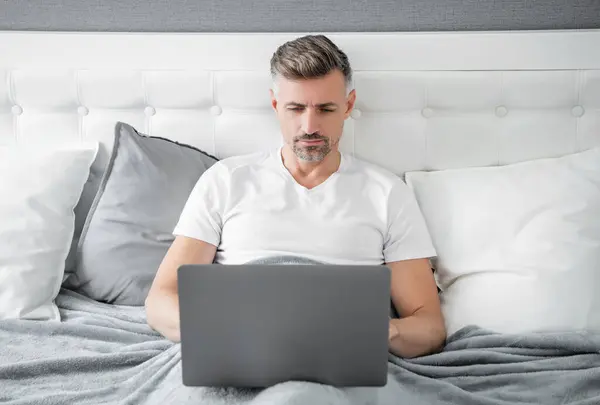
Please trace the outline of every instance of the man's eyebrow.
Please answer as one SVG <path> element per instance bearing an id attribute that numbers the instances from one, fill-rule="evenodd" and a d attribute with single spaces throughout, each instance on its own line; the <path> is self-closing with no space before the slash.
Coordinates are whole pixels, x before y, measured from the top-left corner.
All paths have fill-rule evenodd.
<path id="1" fill-rule="evenodd" d="M 338 105 L 336 103 L 332 102 L 327 102 L 325 103 L 317 104 L 316 107 L 321 108 L 334 107 L 338 107 Z M 291 107 L 289 106 L 298 107 L 306 107 L 306 104 L 303 104 L 295 102 L 289 102 L 285 104 L 285 107 Z"/>

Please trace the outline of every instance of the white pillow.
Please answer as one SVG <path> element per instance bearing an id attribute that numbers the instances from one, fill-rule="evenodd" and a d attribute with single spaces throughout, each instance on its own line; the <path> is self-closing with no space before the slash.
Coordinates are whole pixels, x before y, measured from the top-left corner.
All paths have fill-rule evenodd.
<path id="1" fill-rule="evenodd" d="M 568 331 L 586 329 L 600 331 L 600 148 L 558 158 L 544 159 L 497 167 L 459 169 L 434 172 L 411 172 L 406 175 L 406 182 L 414 191 L 431 233 L 438 255 L 434 262 L 437 269 L 437 280 L 441 290 L 442 305 L 449 335 L 468 325 L 475 325 L 501 333 Z"/>
<path id="2" fill-rule="evenodd" d="M 74 209 L 79 199 L 98 149 L 97 143 L 82 145 L 56 147 L 52 150 L 20 146 L 0 147 L 0 319 L 13 318 L 39 320 L 60 320 L 58 309 L 54 303 L 63 278 L 65 260 L 69 251 L 74 230 Z"/>

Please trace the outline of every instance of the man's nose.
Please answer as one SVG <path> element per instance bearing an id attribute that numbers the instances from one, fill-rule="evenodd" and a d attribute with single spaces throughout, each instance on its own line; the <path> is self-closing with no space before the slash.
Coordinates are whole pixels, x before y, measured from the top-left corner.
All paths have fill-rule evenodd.
<path id="1" fill-rule="evenodd" d="M 308 108 L 303 115 L 302 127 L 303 133 L 311 134 L 319 131 L 319 120 L 316 113 Z"/>

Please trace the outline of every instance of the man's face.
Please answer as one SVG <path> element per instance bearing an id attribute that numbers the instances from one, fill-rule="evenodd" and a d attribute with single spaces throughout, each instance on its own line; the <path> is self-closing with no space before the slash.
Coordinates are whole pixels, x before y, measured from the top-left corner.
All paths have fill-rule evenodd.
<path id="1" fill-rule="evenodd" d="M 333 150 L 337 151 L 340 139 L 342 135 L 344 121 L 349 115 L 354 105 L 355 95 L 354 89 L 347 97 L 344 75 L 338 70 L 334 70 L 325 76 L 318 78 L 311 79 L 289 80 L 283 77 L 277 78 L 277 92 L 276 96 L 271 90 L 272 105 L 277 114 L 284 140 L 299 159 L 310 162 L 317 162 L 322 160 Z"/>

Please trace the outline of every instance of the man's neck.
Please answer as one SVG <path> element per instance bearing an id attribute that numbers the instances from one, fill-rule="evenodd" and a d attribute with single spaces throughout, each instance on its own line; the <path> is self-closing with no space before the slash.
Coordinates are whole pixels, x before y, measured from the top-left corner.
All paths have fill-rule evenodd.
<path id="1" fill-rule="evenodd" d="M 314 162 L 310 162 L 299 159 L 287 144 L 281 150 L 283 163 L 286 168 L 298 183 L 308 188 L 314 187 L 322 183 L 330 176 L 338 170 L 341 163 L 341 154 L 337 149 L 333 149 L 325 157 L 322 161 Z"/>

